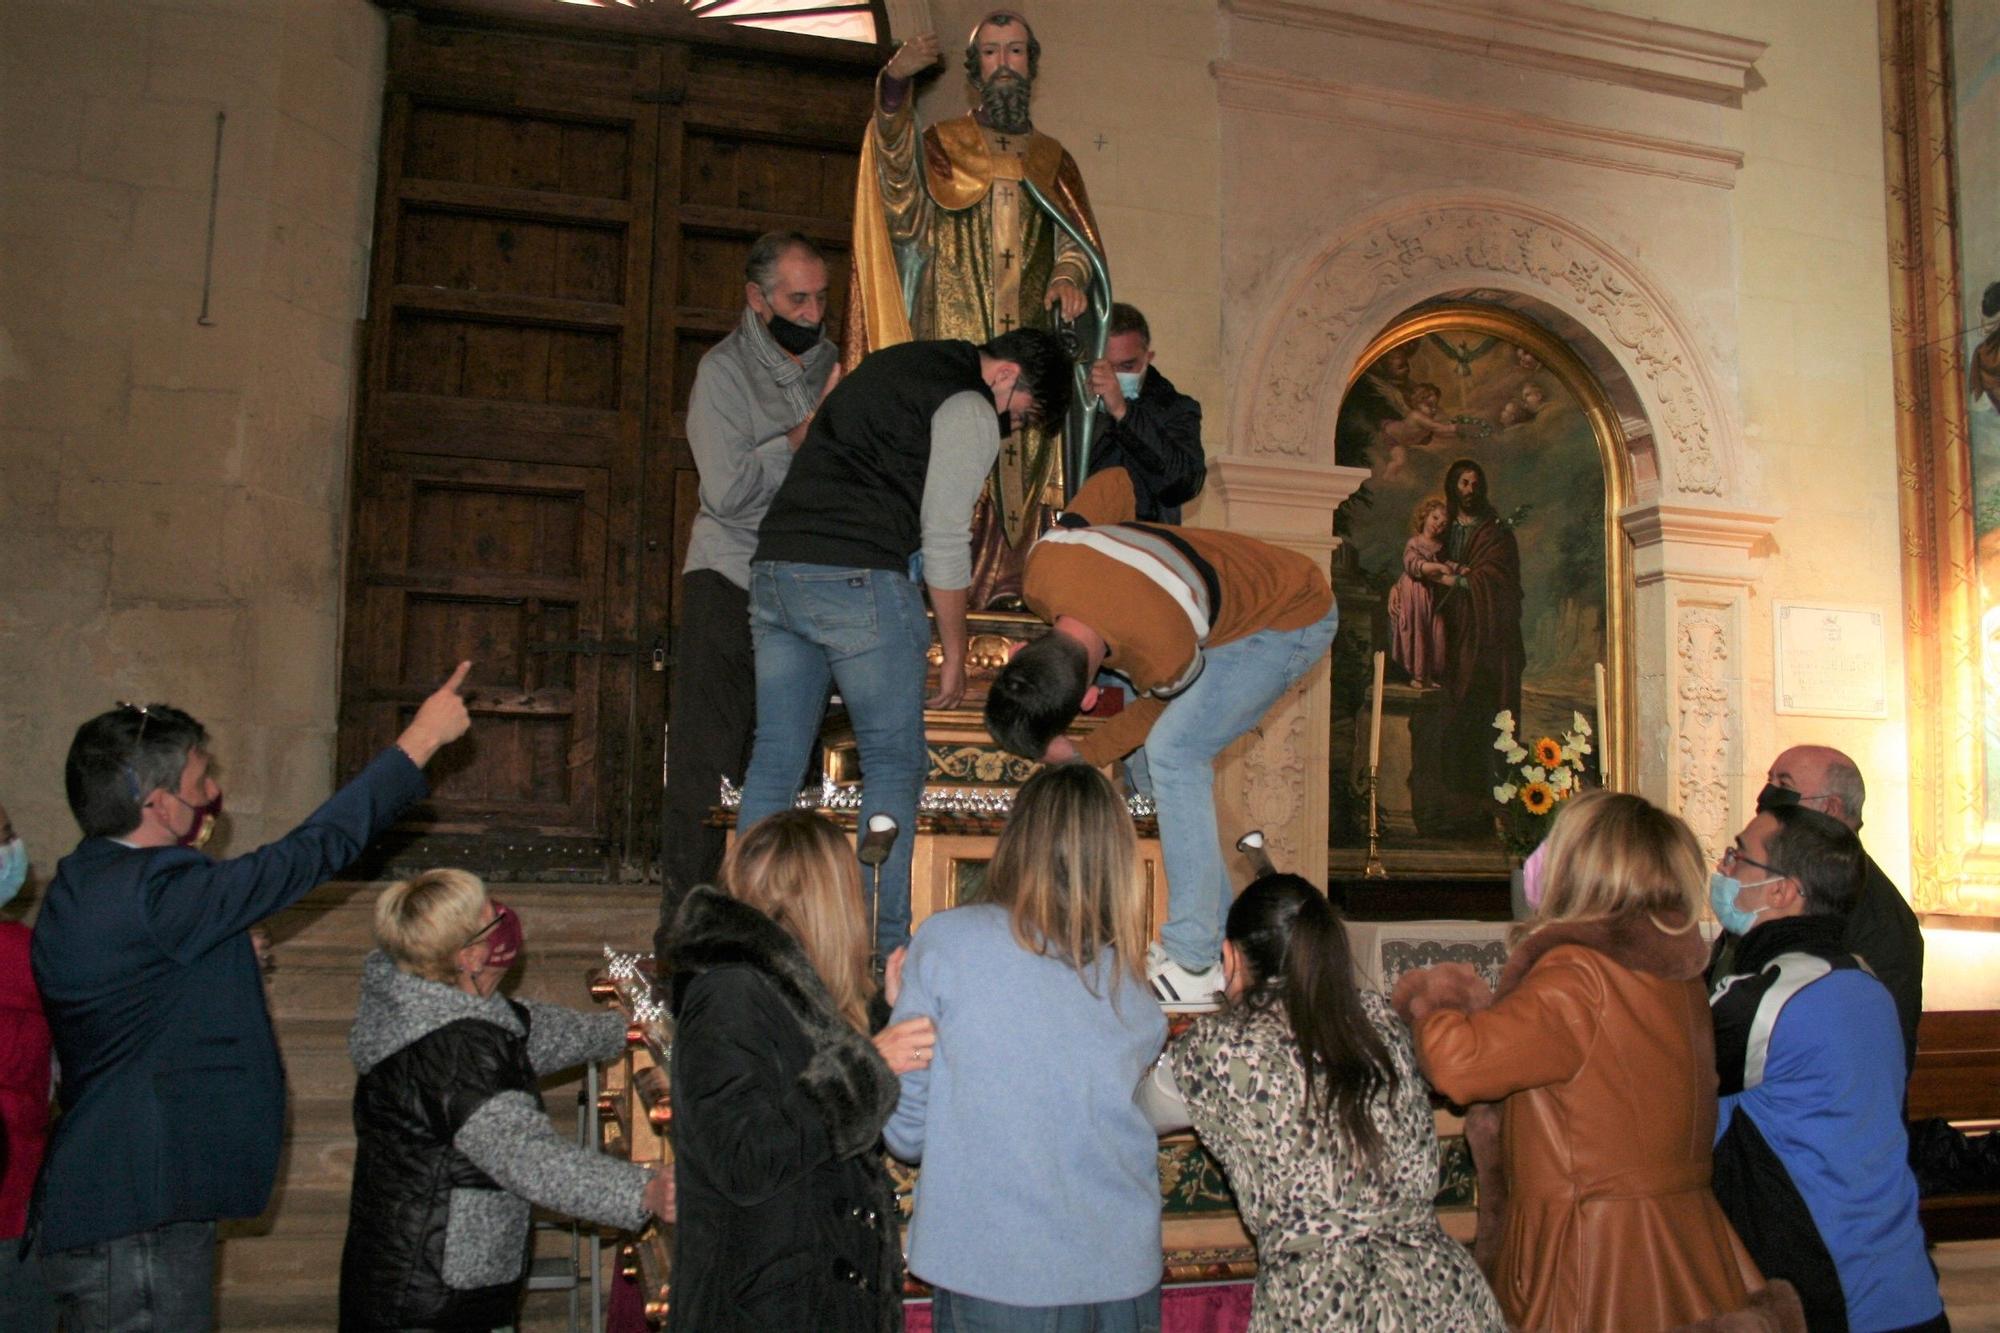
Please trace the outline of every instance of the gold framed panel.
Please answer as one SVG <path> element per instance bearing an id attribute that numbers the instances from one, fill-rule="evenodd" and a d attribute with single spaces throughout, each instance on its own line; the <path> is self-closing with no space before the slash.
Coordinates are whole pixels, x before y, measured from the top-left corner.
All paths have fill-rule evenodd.
<path id="1" fill-rule="evenodd" d="M 1509 309 L 1480 303 L 1451 302 L 1431 305 L 1396 322 L 1370 342 L 1350 371 L 1342 393 L 1351 392 L 1357 380 L 1384 352 L 1432 333 L 1460 332 L 1500 338 L 1532 352 L 1577 400 L 1588 420 L 1598 450 L 1604 481 L 1606 712 L 1600 762 L 1607 786 L 1626 791 L 1632 784 L 1628 677 L 1632 656 L 1631 629 L 1632 580 L 1630 542 L 1618 519 L 1632 492 L 1631 461 L 1620 420 L 1603 388 L 1568 344 L 1545 327 Z"/>
<path id="2" fill-rule="evenodd" d="M 1920 913 L 2000 921 L 2000 827 L 1991 819 L 1981 732 L 1989 705 L 1982 677 L 1981 597 L 1963 319 L 1950 6 L 1942 0 L 1880 0 L 1878 12 L 1887 177 L 1893 372 L 1903 581 L 1913 904 Z"/>
<path id="3" fill-rule="evenodd" d="M 1369 343 L 1349 370 L 1343 390 L 1343 410 L 1365 374 L 1387 351 L 1437 335 L 1495 339 L 1533 355 L 1543 372 L 1569 394 L 1590 433 L 1602 481 L 1603 662 L 1606 674 L 1606 698 L 1597 758 L 1608 786 L 1629 790 L 1634 779 L 1632 693 L 1628 686 L 1633 668 L 1632 609 L 1635 595 L 1630 541 L 1619 520 L 1633 489 L 1631 463 L 1623 429 L 1606 392 L 1578 355 L 1562 338 L 1523 314 L 1495 305 L 1464 301 L 1431 303 L 1391 323 Z M 1490 873 L 1506 869 L 1506 851 L 1496 835 L 1490 847 L 1456 849 L 1420 838 L 1419 845 L 1398 847 L 1385 836 L 1380 855 L 1392 874 Z M 1361 850 L 1337 839 L 1329 854 L 1336 869 L 1360 870 Z M 1348 762 L 1335 742 L 1333 783 L 1341 783 Z"/>

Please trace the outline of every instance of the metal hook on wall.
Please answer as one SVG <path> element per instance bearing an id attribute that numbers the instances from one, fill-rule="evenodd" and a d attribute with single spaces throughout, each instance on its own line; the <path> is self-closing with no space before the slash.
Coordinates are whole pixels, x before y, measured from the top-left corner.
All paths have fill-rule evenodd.
<path id="1" fill-rule="evenodd" d="M 222 147 L 226 112 L 219 109 L 216 114 L 215 135 L 211 182 L 211 194 L 208 220 L 201 307 L 197 320 L 199 326 L 212 327 L 216 324 L 210 317 L 213 265 L 217 227 Z"/>

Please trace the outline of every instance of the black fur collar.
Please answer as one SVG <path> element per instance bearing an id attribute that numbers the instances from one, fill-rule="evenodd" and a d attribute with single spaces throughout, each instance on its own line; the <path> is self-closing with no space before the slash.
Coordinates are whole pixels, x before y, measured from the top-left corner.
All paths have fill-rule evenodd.
<path id="1" fill-rule="evenodd" d="M 899 1081 L 870 1041 L 839 1015 L 825 986 L 796 940 L 760 911 L 704 885 L 690 891 L 675 919 L 671 955 L 673 1011 L 678 1015 L 687 984 L 702 973 L 732 967 L 747 967 L 767 976 L 816 1050 L 799 1079 L 800 1087 L 822 1111 L 840 1159 L 872 1149 L 899 1096 Z"/>

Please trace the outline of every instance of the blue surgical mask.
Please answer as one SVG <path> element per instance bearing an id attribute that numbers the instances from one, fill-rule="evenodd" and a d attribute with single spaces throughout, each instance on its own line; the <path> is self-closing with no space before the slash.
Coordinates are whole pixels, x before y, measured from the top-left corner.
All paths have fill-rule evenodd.
<path id="1" fill-rule="evenodd" d="M 23 841 L 18 837 L 0 847 L 0 908 L 4 906 L 13 899 L 24 885 L 29 867 L 29 860 Z"/>
<path id="2" fill-rule="evenodd" d="M 1120 371 L 1115 373 L 1123 397 L 1128 400 L 1136 400 L 1140 395 L 1145 372 L 1124 372 Z"/>
<path id="3" fill-rule="evenodd" d="M 1747 911 L 1738 906 L 1738 897 L 1745 886 L 1737 878 L 1717 872 L 1710 873 L 1709 902 L 1722 928 L 1728 933 L 1740 936 L 1748 933 L 1756 925 L 1756 919 L 1766 908 Z M 1772 878 L 1757 882 L 1760 885 L 1775 882 Z"/>

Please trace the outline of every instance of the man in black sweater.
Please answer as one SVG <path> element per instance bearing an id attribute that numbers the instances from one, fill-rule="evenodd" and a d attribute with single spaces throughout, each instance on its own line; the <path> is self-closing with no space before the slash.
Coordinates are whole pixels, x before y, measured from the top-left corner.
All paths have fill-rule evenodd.
<path id="1" fill-rule="evenodd" d="M 1132 475 L 1137 521 L 1180 524 L 1182 506 L 1194 500 L 1205 484 L 1206 466 L 1201 440 L 1201 408 L 1199 402 L 1180 392 L 1154 365 L 1149 326 L 1144 314 L 1129 304 L 1117 303 L 1112 306 L 1105 356 L 1091 366 L 1089 387 L 1105 404 L 1109 424 L 1093 445 L 1088 467 L 1091 476 L 1110 467 L 1123 467 Z"/>
<path id="2" fill-rule="evenodd" d="M 908 939 L 910 861 L 919 796 L 928 765 L 922 711 L 955 707 L 964 692 L 971 514 L 1005 434 L 1029 420 L 1061 420 L 1071 397 L 1071 365 L 1052 334 L 1018 329 L 981 346 L 962 341 L 915 342 L 888 347 L 865 358 L 822 402 L 761 526 L 751 565 L 750 609 L 757 684 L 755 737 L 738 815 L 740 828 L 793 805 L 821 721 L 829 682 L 836 686 L 854 729 L 864 781 L 861 823 L 883 814 L 897 821 L 897 838 L 881 870 L 876 945 L 882 958 Z M 924 693 L 930 633 L 920 582 L 928 587 L 942 655 L 939 689 L 927 700 Z"/>

